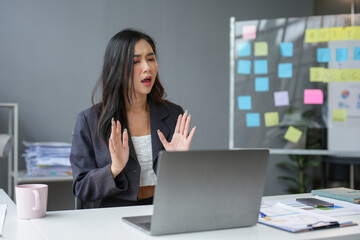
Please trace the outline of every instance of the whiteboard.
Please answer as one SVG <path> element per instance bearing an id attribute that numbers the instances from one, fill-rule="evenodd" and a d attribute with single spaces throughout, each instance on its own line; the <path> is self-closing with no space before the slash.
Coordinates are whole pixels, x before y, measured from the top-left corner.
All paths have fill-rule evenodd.
<path id="1" fill-rule="evenodd" d="M 350 49 L 359 45 L 360 40 L 305 43 L 305 30 L 310 29 L 330 28 L 350 26 L 353 17 L 355 25 L 360 25 L 360 14 L 352 15 L 348 14 L 343 15 L 314 16 L 295 18 L 263 19 L 244 21 L 236 21 L 233 17 L 230 22 L 230 89 L 229 96 L 230 100 L 229 109 L 229 148 L 246 148 L 263 147 L 275 149 L 302 149 L 309 148 L 309 135 L 312 134 L 316 142 L 321 144 L 318 148 L 333 150 L 356 150 L 360 149 L 356 144 L 360 139 L 360 120 L 356 115 L 357 110 L 350 112 L 346 122 L 334 122 L 332 118 L 332 111 L 336 106 L 336 91 L 342 83 L 310 82 L 310 67 L 337 68 L 360 68 L 359 61 L 350 61 L 340 63 L 335 60 L 323 63 L 317 60 L 317 48 L 329 48 L 335 51 L 337 47 L 345 45 Z M 304 104 L 304 89 L 318 89 L 323 93 L 323 104 Z M 283 138 L 290 126 L 295 126 L 303 133 L 296 143 Z M 293 43 L 293 54 L 290 58 L 283 56 L 279 49 L 280 43 L 289 42 Z M 288 78 L 280 77 L 279 63 L 291 63 L 292 69 L 292 76 Z M 276 126 L 269 126 L 265 124 L 265 114 L 270 112 L 278 112 L 279 122 Z M 276 105 L 275 98 L 275 92 L 287 92 L 289 105 Z M 255 54 L 255 45 L 259 42 L 266 42 L 268 46 L 267 56 L 259 56 Z M 268 79 L 267 91 L 259 92 L 256 88 L 255 81 L 264 77 Z M 255 72 L 255 64 L 256 60 L 267 60 L 267 73 Z M 255 26 L 255 32 L 256 38 L 244 38 L 245 32 L 243 27 Z M 240 107 L 241 102 L 238 97 L 251 97 L 251 108 Z M 242 51 L 244 43 L 249 43 L 251 53 L 247 54 Z M 239 60 L 243 63 L 250 62 L 250 70 L 241 68 Z M 249 115 L 253 115 L 257 119 L 253 125 L 249 124 Z M 360 83 L 352 83 L 353 90 Z M 349 59 L 353 56 L 349 50 Z"/>
<path id="2" fill-rule="evenodd" d="M 328 103 L 329 101 L 328 110 L 328 149 L 335 151 L 359 151 L 360 147 L 360 82 L 333 82 L 328 84 Z M 339 69 L 343 68 L 354 69 L 360 69 L 360 62 L 353 60 L 353 51 L 354 47 L 360 47 L 360 41 L 354 40 L 350 41 L 338 41 L 329 43 L 329 47 L 333 50 L 338 48 L 345 47 L 349 49 L 348 61 L 340 63 L 332 60 L 329 64 L 329 68 L 334 69 Z M 334 109 L 347 109 L 347 121 L 334 121 L 332 115 Z M 344 96 L 344 92 L 349 93 L 348 96 Z"/>

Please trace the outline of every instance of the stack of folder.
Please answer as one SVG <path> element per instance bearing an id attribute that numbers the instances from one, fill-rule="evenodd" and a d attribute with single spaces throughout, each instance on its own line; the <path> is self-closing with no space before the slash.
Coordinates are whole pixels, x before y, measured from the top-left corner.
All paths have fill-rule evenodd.
<path id="1" fill-rule="evenodd" d="M 44 142 L 38 143 L 22 142 L 27 147 L 23 156 L 25 158 L 27 173 L 28 176 L 33 177 L 59 176 L 68 176 L 72 174 L 72 172 L 69 158 L 70 156 L 71 144 L 67 143 L 55 142 Z"/>
<path id="2" fill-rule="evenodd" d="M 352 189 L 341 187 L 337 188 L 321 189 L 313 190 L 311 191 L 312 195 L 316 195 L 324 197 L 331 198 L 343 201 L 345 201 L 353 203 L 360 204 L 360 191 Z"/>

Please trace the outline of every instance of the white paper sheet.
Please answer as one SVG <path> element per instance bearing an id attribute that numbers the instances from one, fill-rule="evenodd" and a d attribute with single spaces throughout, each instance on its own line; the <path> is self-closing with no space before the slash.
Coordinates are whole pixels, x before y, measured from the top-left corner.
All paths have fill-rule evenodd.
<path id="1" fill-rule="evenodd" d="M 2 231 L 5 220 L 6 213 L 7 207 L 7 205 L 5 204 L 0 204 L 0 236 L 2 235 Z"/>
<path id="2" fill-rule="evenodd" d="M 268 206 L 273 206 L 277 203 L 280 202 L 286 205 L 306 210 L 308 210 L 315 213 L 326 215 L 334 217 L 340 216 L 344 216 L 360 214 L 360 205 L 358 204 L 349 203 L 344 201 L 317 196 L 312 196 L 312 197 L 332 203 L 336 206 L 332 207 L 320 209 L 322 208 L 314 208 L 298 202 L 294 199 L 271 200 L 269 200 L 262 203 L 263 207 L 267 205 Z"/>

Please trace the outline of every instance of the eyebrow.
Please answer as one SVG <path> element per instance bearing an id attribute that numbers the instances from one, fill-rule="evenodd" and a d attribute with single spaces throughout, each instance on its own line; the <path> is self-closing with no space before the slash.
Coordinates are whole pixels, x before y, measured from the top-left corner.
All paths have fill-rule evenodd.
<path id="1" fill-rule="evenodd" d="M 149 53 L 145 56 L 154 56 L 155 54 L 151 52 L 152 53 Z M 134 54 L 134 57 L 140 57 L 142 56 L 138 54 Z"/>

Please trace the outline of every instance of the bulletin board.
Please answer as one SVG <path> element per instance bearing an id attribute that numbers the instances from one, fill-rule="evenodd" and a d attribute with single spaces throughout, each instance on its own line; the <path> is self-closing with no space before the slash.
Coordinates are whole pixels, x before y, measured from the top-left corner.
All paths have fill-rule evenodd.
<path id="1" fill-rule="evenodd" d="M 335 136 L 340 132 L 346 132 L 346 139 L 358 143 L 360 138 L 360 14 L 315 16 L 296 18 L 286 18 L 236 21 L 234 17 L 230 19 L 230 87 L 229 148 L 244 148 L 263 147 L 277 149 L 305 149 L 358 150 L 358 146 L 349 144 L 343 144 L 343 140 Z"/>

